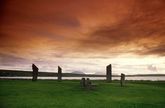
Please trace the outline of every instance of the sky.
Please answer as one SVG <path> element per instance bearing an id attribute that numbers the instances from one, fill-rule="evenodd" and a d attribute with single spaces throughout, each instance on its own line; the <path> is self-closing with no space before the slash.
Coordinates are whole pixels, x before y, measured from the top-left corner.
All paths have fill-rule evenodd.
<path id="1" fill-rule="evenodd" d="M 165 0 L 1 0 L 0 3 L 0 69 L 8 69 L 31 70 L 31 64 L 34 63 L 38 66 L 40 71 L 53 72 L 57 72 L 57 66 L 61 66 L 63 68 L 63 72 L 82 72 L 90 74 L 106 74 L 105 69 L 107 65 L 112 64 L 113 75 L 122 73 L 129 74 L 165 74 Z"/>

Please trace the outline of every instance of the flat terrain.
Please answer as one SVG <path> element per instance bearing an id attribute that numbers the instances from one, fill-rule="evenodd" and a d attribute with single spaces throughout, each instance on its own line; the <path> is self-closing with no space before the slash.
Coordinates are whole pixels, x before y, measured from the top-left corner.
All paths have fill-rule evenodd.
<path id="1" fill-rule="evenodd" d="M 67 81 L 67 80 L 60 82 L 56 81 L 40 80 L 36 82 L 32 82 L 31 80 L 0 80 L 0 108 L 165 108 L 165 82 L 160 82 L 140 81 L 136 81 L 134 82 L 128 81 L 124 87 L 120 87 L 120 86 L 119 82 L 115 81 L 111 83 L 107 83 L 104 81 L 92 81 L 97 84 L 98 84 L 96 88 L 93 90 L 85 90 L 80 87 L 80 85 L 79 81 Z"/>

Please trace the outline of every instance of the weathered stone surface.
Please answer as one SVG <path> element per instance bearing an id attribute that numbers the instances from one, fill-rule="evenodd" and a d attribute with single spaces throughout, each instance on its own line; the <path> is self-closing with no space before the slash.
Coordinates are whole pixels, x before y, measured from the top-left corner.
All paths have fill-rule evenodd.
<path id="1" fill-rule="evenodd" d="M 112 80 L 112 68 L 111 64 L 107 66 L 106 69 L 106 80 L 109 82 L 113 81 Z"/>
<path id="2" fill-rule="evenodd" d="M 93 84 L 89 78 L 87 78 L 86 83 L 86 88 L 90 90 L 94 89 L 96 86 L 96 84 Z"/>
<path id="3" fill-rule="evenodd" d="M 82 78 L 80 82 L 80 84 L 84 89 L 86 87 L 86 83 L 85 78 Z"/>
<path id="4" fill-rule="evenodd" d="M 86 85 L 87 89 L 91 89 L 91 82 L 89 78 L 87 78 L 86 83 Z"/>
<path id="5" fill-rule="evenodd" d="M 39 70 L 37 66 L 34 64 L 32 64 L 32 70 L 33 70 L 32 74 L 33 76 L 32 81 L 37 81 L 38 74 L 38 70 Z"/>
<path id="6" fill-rule="evenodd" d="M 86 85 L 91 85 L 91 82 L 89 78 L 87 78 L 86 83 Z"/>
<path id="7" fill-rule="evenodd" d="M 59 65 L 58 68 L 58 75 L 57 75 L 58 77 L 58 81 L 61 81 L 62 79 L 62 69 Z"/>
<path id="8" fill-rule="evenodd" d="M 88 77 L 87 79 L 83 78 L 82 78 L 80 82 L 81 87 L 86 89 L 89 90 L 93 90 L 97 85 L 92 83 L 90 79 Z"/>
<path id="9" fill-rule="evenodd" d="M 121 73 L 121 77 L 120 81 L 121 87 L 124 86 L 125 82 L 125 74 Z"/>

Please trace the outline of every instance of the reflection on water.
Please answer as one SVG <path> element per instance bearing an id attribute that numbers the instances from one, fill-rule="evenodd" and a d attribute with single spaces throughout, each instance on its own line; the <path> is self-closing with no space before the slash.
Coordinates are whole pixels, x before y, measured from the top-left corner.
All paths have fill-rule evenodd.
<path id="1" fill-rule="evenodd" d="M 140 77 L 142 76 L 138 77 L 140 76 L 136 77 L 126 77 L 126 80 L 144 80 L 159 81 L 165 81 L 165 76 L 154 76 L 156 77 L 151 76 L 151 77 L 148 76 L 144 77 L 146 76 Z M 0 77 L 0 79 L 32 79 L 32 77 Z M 62 77 L 62 79 L 71 80 L 79 80 L 83 77 Z M 90 77 L 91 80 L 104 80 L 107 78 L 103 77 Z M 47 79 L 54 80 L 58 78 L 56 77 L 38 77 L 38 79 Z M 120 77 L 112 77 L 113 80 L 120 80 Z"/>

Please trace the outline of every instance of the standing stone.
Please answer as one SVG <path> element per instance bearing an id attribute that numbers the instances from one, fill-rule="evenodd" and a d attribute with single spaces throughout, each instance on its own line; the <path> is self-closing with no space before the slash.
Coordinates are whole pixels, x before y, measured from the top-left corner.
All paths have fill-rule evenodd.
<path id="1" fill-rule="evenodd" d="M 125 74 L 121 73 L 121 77 L 120 81 L 121 87 L 124 85 L 125 81 Z"/>
<path id="2" fill-rule="evenodd" d="M 92 84 L 89 78 L 87 78 L 86 83 L 87 89 L 92 89 Z"/>
<path id="3" fill-rule="evenodd" d="M 85 78 L 82 78 L 80 83 L 83 88 L 87 87 L 86 86 L 86 82 Z"/>
<path id="4" fill-rule="evenodd" d="M 61 81 L 62 79 L 62 69 L 59 65 L 58 68 L 58 75 L 57 75 L 58 77 L 58 81 Z"/>
<path id="5" fill-rule="evenodd" d="M 86 85 L 91 85 L 92 84 L 89 78 L 87 78 L 86 83 Z"/>
<path id="6" fill-rule="evenodd" d="M 110 63 L 106 68 L 106 80 L 109 82 L 113 81 L 112 80 L 112 67 Z"/>
<path id="7" fill-rule="evenodd" d="M 32 66 L 33 74 L 32 72 L 33 76 L 32 81 L 36 81 L 37 80 L 38 72 L 39 69 L 37 67 L 37 65 L 36 67 L 33 63 Z"/>

